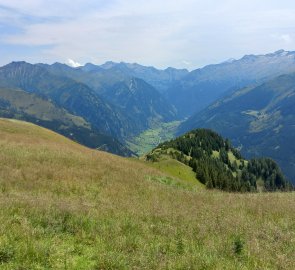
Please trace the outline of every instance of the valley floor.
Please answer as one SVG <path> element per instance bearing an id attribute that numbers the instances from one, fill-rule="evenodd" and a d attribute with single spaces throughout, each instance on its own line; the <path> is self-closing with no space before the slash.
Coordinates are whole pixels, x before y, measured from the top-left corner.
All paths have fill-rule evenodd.
<path id="1" fill-rule="evenodd" d="M 175 170 L 168 174 L 137 161 L 129 160 L 106 153 L 88 149 L 70 141 L 50 131 L 27 123 L 0 119 L 0 269 L 154 269 L 295 269 L 295 193 L 234 194 L 207 190 L 202 187 L 190 190 L 163 180 L 172 178 Z M 180 177 L 183 182 L 191 180 L 188 172 L 184 170 L 185 177 Z"/>
<path id="2" fill-rule="evenodd" d="M 136 137 L 135 137 L 131 139 L 127 142 L 127 146 L 135 153 L 139 156 L 141 156 L 149 152 L 160 143 L 174 138 L 177 127 L 181 124 L 181 121 L 172 121 L 174 122 L 162 123 L 157 123 L 154 127 L 143 132 Z"/>

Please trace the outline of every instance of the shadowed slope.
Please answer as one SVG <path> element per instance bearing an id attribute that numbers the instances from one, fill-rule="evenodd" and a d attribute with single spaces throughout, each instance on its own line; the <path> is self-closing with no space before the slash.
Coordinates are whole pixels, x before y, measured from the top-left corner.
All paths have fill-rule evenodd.
<path id="1" fill-rule="evenodd" d="M 278 162 L 285 174 L 295 183 L 295 147 L 294 143 L 295 135 L 295 73 L 287 75 L 283 75 L 258 86 L 244 88 L 219 100 L 200 112 L 192 116 L 188 120 L 181 124 L 178 130 L 178 135 L 195 128 L 210 128 L 231 139 L 234 145 L 238 146 L 242 149 L 242 153 L 248 157 L 263 156 L 270 157 Z"/>
<path id="2" fill-rule="evenodd" d="M 240 88 L 265 82 L 279 75 L 295 72 L 295 52 L 289 52 L 281 50 L 276 52 L 264 55 L 246 55 L 240 59 L 213 65 L 209 65 L 203 68 L 194 70 L 173 85 L 166 93 L 167 98 L 177 109 L 179 114 L 185 116 L 190 116 L 195 113 L 200 111 L 230 91 L 234 91 Z"/>
<path id="3" fill-rule="evenodd" d="M 102 134 L 90 126 L 92 125 L 81 117 L 73 115 L 64 109 L 55 105 L 52 101 L 30 93 L 17 89 L 0 88 L 0 117 L 11 118 L 22 120 L 38 124 L 39 125 L 50 129 L 71 139 L 89 147 L 106 151 L 123 156 L 130 156 L 134 155 L 131 151 L 113 137 Z"/>
<path id="4" fill-rule="evenodd" d="M 110 135 L 120 140 L 129 135 L 136 134 L 141 129 L 116 107 L 108 103 L 90 88 L 86 85 L 69 78 L 53 75 L 44 68 L 40 66 L 34 65 L 24 62 L 13 62 L 0 68 L 0 86 L 8 88 L 18 88 L 30 93 L 33 93 L 47 98 L 53 100 L 54 103 L 65 109 L 70 113 L 84 118 L 87 122 L 91 123 L 92 127 L 104 134 Z"/>

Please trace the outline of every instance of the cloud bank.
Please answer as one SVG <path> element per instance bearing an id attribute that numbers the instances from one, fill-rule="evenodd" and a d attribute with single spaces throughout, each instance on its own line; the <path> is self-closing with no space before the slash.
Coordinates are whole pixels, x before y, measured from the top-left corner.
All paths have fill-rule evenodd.
<path id="1" fill-rule="evenodd" d="M 74 1 L 64 0 L 57 1 L 33 0 L 20 1 L 14 0 L 0 0 L 0 52 L 2 56 L 0 64 L 4 64 L 13 60 L 24 60 L 32 62 L 64 62 L 75 56 L 75 60 L 71 64 L 91 62 L 99 64 L 108 60 L 133 62 L 165 68 L 169 66 L 194 68 L 212 63 L 221 62 L 229 58 L 238 58 L 246 54 L 255 53 L 259 54 L 275 51 L 279 49 L 295 50 L 294 36 L 295 30 L 295 2 L 290 0 L 283 0 L 279 2 L 274 0 L 210 0 L 206 1 L 194 0 L 165 0 L 161 1 L 151 0 L 147 1 L 139 0 L 78 0 Z"/>

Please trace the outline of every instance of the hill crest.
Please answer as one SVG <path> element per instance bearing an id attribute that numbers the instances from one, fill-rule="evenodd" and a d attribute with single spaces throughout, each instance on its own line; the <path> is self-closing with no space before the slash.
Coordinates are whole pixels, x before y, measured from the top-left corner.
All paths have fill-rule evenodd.
<path id="1" fill-rule="evenodd" d="M 266 158 L 259 158 L 248 160 L 244 159 L 238 150 L 234 148 L 228 140 L 223 138 L 218 134 L 208 129 L 195 129 L 175 139 L 161 144 L 150 153 L 145 156 L 148 161 L 156 162 L 165 156 L 169 156 L 191 167 L 196 173 L 196 178 L 209 188 L 215 188 L 228 191 L 240 191 L 244 192 L 257 191 L 266 191 L 287 190 L 292 189 L 291 185 L 283 175 L 280 169 L 273 160 Z"/>

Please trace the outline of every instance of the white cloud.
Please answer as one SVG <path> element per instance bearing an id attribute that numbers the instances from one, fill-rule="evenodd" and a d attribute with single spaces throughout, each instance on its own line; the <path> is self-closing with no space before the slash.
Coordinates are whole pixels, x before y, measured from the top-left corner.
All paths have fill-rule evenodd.
<path id="1" fill-rule="evenodd" d="M 67 62 L 68 65 L 75 68 L 78 67 L 82 66 L 83 65 L 71 59 L 68 59 Z"/>
<path id="2" fill-rule="evenodd" d="M 188 66 L 192 65 L 190 64 L 192 63 L 186 60 L 182 60 L 181 62 L 185 65 Z"/>
<path id="3" fill-rule="evenodd" d="M 13 24 L 20 28 L 18 32 L 0 34 L 0 54 L 1 46 L 14 45 L 26 47 L 43 46 L 42 52 L 33 56 L 23 55 L 29 59 L 35 58 L 35 62 L 50 61 L 64 61 L 64 55 L 73 56 L 81 62 L 93 62 L 98 64 L 110 60 L 116 61 L 137 62 L 164 68 L 168 66 L 183 67 L 191 63 L 190 69 L 214 62 L 218 63 L 232 57 L 238 58 L 245 54 L 270 52 L 278 49 L 295 50 L 291 33 L 295 32 L 295 1 L 291 0 L 238 0 L 181 0 L 148 0 L 79 0 L 75 1 L 65 0 L 29 0 L 25 1 L 13 0 L 0 0 L 0 10 L 2 5 L 15 9 L 20 13 L 6 11 L 4 19 L 0 16 L 0 23 L 4 21 L 8 24 Z M 276 33 L 275 39 L 272 33 Z"/>
<path id="4" fill-rule="evenodd" d="M 276 40 L 275 41 L 275 42 L 279 42 L 282 46 L 288 46 L 292 47 L 293 43 L 293 39 L 291 35 L 289 34 L 284 33 L 282 34 L 271 34 L 272 39 Z M 293 51 L 295 49 L 294 47 Z"/>
<path id="5" fill-rule="evenodd" d="M 292 39 L 290 35 L 288 34 L 284 34 L 280 36 L 280 39 L 284 41 L 286 44 L 287 42 L 287 44 L 292 42 Z"/>

